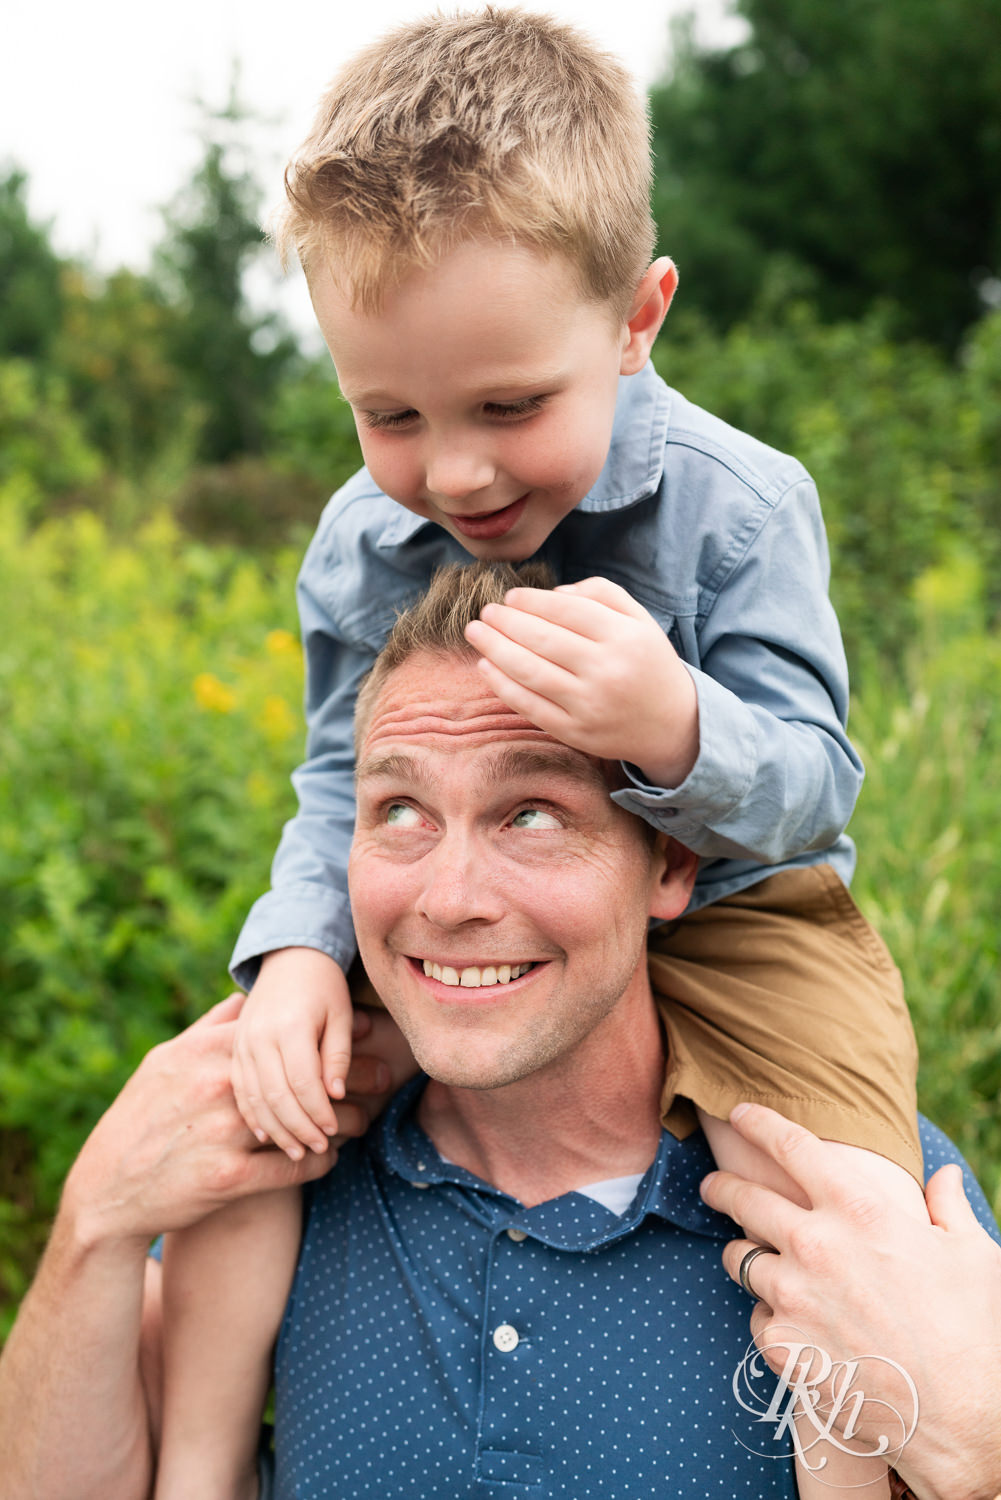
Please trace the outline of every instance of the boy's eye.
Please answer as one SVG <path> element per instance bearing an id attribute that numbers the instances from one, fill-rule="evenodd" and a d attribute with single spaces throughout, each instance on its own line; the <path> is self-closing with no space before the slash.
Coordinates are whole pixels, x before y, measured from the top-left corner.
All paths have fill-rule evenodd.
<path id="1" fill-rule="evenodd" d="M 533 414 L 542 409 L 548 398 L 544 396 L 532 396 L 518 401 L 502 403 L 489 402 L 484 404 L 484 409 L 488 416 L 504 419 L 515 419 Z"/>
<path id="2" fill-rule="evenodd" d="M 364 425 L 371 429 L 391 429 L 408 425 L 418 414 L 412 409 L 395 412 L 364 411 L 361 414 Z"/>
<path id="3" fill-rule="evenodd" d="M 557 830 L 561 826 L 558 820 L 551 814 L 539 808 L 524 808 L 512 820 L 513 826 L 534 831 L 544 831 Z"/>
<path id="4" fill-rule="evenodd" d="M 386 823 L 390 826 L 398 827 L 407 829 L 420 827 L 422 820 L 417 810 L 408 804 L 400 803 L 391 803 L 386 811 Z"/>

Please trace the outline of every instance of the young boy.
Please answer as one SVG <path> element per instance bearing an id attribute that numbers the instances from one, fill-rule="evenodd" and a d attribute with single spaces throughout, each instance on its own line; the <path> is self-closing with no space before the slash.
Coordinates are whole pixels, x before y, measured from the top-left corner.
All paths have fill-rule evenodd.
<path id="1" fill-rule="evenodd" d="M 878 1178 L 902 1210 L 924 1217 L 914 1099 L 915 1048 L 895 966 L 848 896 L 854 849 L 844 833 L 863 773 L 845 732 L 848 681 L 839 632 L 827 595 L 826 543 L 814 489 L 802 467 L 692 406 L 657 377 L 648 357 L 677 285 L 671 260 L 653 259 L 648 132 L 643 106 L 624 70 L 569 27 L 511 10 L 410 23 L 360 54 L 333 82 L 288 181 L 280 245 L 299 254 L 342 390 L 354 411 L 366 466 L 329 504 L 301 569 L 299 601 L 308 672 L 309 759 L 294 778 L 301 805 L 275 856 L 272 891 L 257 903 L 236 946 L 233 974 L 252 990 L 241 1017 L 233 1083 L 248 1124 L 292 1154 L 326 1149 L 350 1056 L 352 931 L 345 876 L 353 820 L 351 716 L 357 689 L 397 614 L 443 563 L 472 558 L 548 561 L 564 587 L 553 592 L 518 588 L 468 631 L 488 683 L 504 701 L 571 746 L 622 762 L 629 785 L 614 797 L 702 857 L 695 897 L 683 921 L 652 935 L 650 969 L 668 1040 L 663 1123 L 679 1136 L 701 1121 L 722 1164 L 767 1177 L 723 1121 L 741 1099 L 757 1099 L 857 1153 L 859 1171 Z M 275 1203 L 211 1225 L 167 1249 L 168 1359 L 165 1445 L 157 1496 L 255 1493 L 250 1457 L 233 1434 L 253 1431 L 266 1388 L 268 1351 L 295 1257 L 299 1226 L 295 1204 Z M 227 1327 L 220 1287 L 268 1285 L 267 1310 L 237 1337 Z M 231 1433 L 213 1431 L 202 1398 L 214 1385 L 233 1397 Z M 823 1488 L 873 1479 L 834 1454 Z M 215 1321 L 219 1348 L 207 1355 L 204 1329 Z M 483 982 L 446 971 L 443 982 Z"/>

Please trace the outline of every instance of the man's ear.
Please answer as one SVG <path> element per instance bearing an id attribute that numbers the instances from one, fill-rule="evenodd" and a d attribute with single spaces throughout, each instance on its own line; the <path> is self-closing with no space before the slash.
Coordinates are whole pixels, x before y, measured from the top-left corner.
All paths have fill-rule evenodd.
<path id="1" fill-rule="evenodd" d="M 649 357 L 654 341 L 670 306 L 678 281 L 678 272 L 670 257 L 659 257 L 648 269 L 639 282 L 625 326 L 626 341 L 623 347 L 620 373 L 624 375 L 634 374 L 643 367 Z"/>
<path id="2" fill-rule="evenodd" d="M 687 907 L 694 885 L 699 863 L 697 854 L 672 838 L 658 831 L 654 848 L 654 880 L 652 885 L 649 912 L 650 918 L 665 921 L 680 917 Z"/>

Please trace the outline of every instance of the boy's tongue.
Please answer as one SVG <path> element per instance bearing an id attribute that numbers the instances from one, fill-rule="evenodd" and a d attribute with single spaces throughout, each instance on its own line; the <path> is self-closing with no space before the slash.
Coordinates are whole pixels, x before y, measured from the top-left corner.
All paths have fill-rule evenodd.
<path id="1" fill-rule="evenodd" d="M 463 516 L 453 515 L 449 518 L 456 530 L 472 539 L 492 539 L 503 535 L 513 527 L 520 517 L 527 501 L 527 495 L 500 509 L 475 516 Z"/>

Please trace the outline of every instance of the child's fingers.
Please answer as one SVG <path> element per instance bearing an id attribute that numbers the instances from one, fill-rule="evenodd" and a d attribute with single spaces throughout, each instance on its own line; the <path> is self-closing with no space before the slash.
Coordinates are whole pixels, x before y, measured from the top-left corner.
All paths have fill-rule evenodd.
<path id="1" fill-rule="evenodd" d="M 628 612 L 611 608 L 604 602 L 571 592 L 516 589 L 508 592 L 504 604 L 488 604 L 483 611 L 480 619 L 510 634 L 520 624 L 522 631 L 533 631 L 534 635 L 547 630 L 567 632 L 570 641 L 577 639 L 589 644 L 606 642 L 620 631 Z M 638 618 L 646 617 L 642 607 L 629 602 Z"/>
<path id="2" fill-rule="evenodd" d="M 292 1117 L 290 1105 L 287 1117 L 280 1108 L 276 1111 L 285 1123 L 304 1143 L 314 1145 L 316 1129 L 329 1136 L 335 1134 L 338 1128 L 337 1117 L 323 1083 L 322 1058 L 315 1043 L 309 1037 L 295 1033 L 280 1044 L 280 1057 L 290 1092 L 297 1106 L 313 1125 L 309 1137 L 298 1133 L 299 1116 Z M 347 1058 L 341 1072 L 341 1079 L 345 1075 L 350 1057 L 350 1040 Z M 350 1038 L 350 1013 L 346 1018 L 346 1026 Z"/>
<path id="3" fill-rule="evenodd" d="M 489 643 L 495 636 L 520 645 L 541 659 L 578 676 L 585 670 L 596 649 L 603 647 L 609 638 L 607 634 L 601 641 L 543 617 L 501 605 L 490 604 L 485 608 L 481 619 L 470 623 L 465 633 L 469 643 L 484 654 L 489 655 Z M 614 618 L 604 611 L 606 623 Z"/>
<path id="4" fill-rule="evenodd" d="M 258 1090 L 250 1094 L 250 1103 L 257 1119 L 270 1138 L 293 1159 L 300 1159 L 305 1144 L 318 1153 L 326 1150 L 327 1139 L 298 1103 L 284 1069 L 281 1055 L 276 1048 L 271 1048 L 258 1062 Z M 314 1053 L 318 1073 L 318 1055 Z"/>
<path id="5" fill-rule="evenodd" d="M 594 576 L 579 582 L 567 585 L 560 585 L 552 592 L 563 599 L 572 598 L 581 601 L 590 600 L 614 611 L 638 619 L 646 617 L 649 612 L 623 588 L 600 576 Z"/>
<path id="6" fill-rule="evenodd" d="M 345 1083 L 352 1056 L 353 1022 L 353 1010 L 339 1007 L 328 1014 L 319 1046 L 319 1062 L 320 1076 L 325 1093 L 337 1099 L 344 1098 Z M 315 1112 L 310 1103 L 303 1095 L 299 1094 L 300 1100 L 314 1119 L 322 1125 L 326 1122 Z"/>
<path id="7" fill-rule="evenodd" d="M 469 625 L 466 638 L 478 653 L 508 678 L 544 698 L 559 702 L 561 698 L 572 693 L 576 685 L 576 677 L 571 669 L 540 654 L 528 646 L 481 621 Z"/>
<path id="8" fill-rule="evenodd" d="M 238 1050 L 234 1050 L 231 1065 L 231 1084 L 238 1109 L 246 1124 L 261 1144 L 265 1144 L 269 1138 L 259 1119 L 251 1101 L 252 1097 L 258 1092 L 255 1083 L 251 1083 L 250 1074 L 241 1057 Z"/>
<path id="9" fill-rule="evenodd" d="M 567 744 L 573 744 L 574 722 L 569 712 L 558 703 L 524 686 L 507 675 L 487 660 L 481 659 L 477 665 L 493 693 L 512 710 L 547 733 Z"/>

